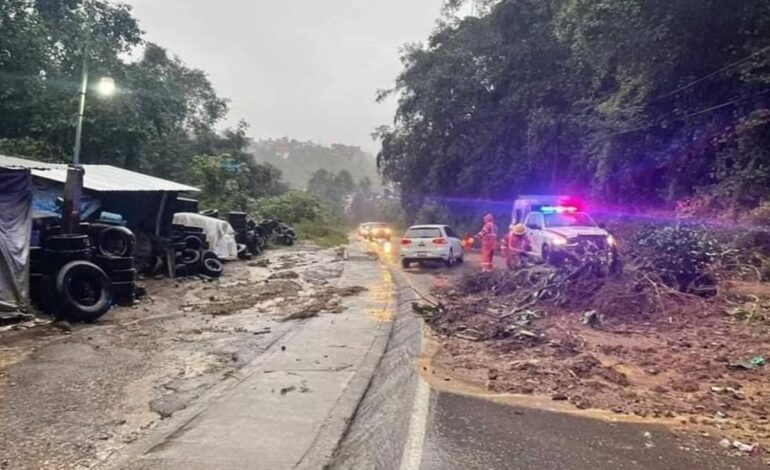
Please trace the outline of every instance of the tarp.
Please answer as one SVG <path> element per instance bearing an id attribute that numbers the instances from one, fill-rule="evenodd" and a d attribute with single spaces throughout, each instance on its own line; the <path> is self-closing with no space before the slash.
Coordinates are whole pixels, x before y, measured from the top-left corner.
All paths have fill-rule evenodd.
<path id="1" fill-rule="evenodd" d="M 12 170 L 0 168 L 0 311 L 26 310 L 28 305 L 29 281 L 29 251 L 32 228 L 32 178 L 29 170 Z"/>
<path id="2" fill-rule="evenodd" d="M 211 250 L 222 260 L 237 260 L 237 252 L 236 233 L 229 223 L 220 219 L 209 217 L 194 213 L 176 213 L 173 220 L 175 225 L 176 224 L 202 228 L 205 234 Z"/>

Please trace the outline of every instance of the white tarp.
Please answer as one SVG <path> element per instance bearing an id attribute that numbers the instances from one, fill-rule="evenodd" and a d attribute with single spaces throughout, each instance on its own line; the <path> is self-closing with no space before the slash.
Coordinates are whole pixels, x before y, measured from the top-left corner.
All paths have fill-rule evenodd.
<path id="1" fill-rule="evenodd" d="M 176 224 L 202 228 L 205 234 L 211 250 L 222 260 L 237 260 L 237 251 L 236 234 L 231 225 L 227 222 L 220 219 L 209 217 L 194 213 L 175 213 L 173 223 Z"/>
<path id="2" fill-rule="evenodd" d="M 28 304 L 29 280 L 29 254 L 32 226 L 32 186 L 31 175 L 28 170 L 12 170 L 0 168 L 0 311 L 6 311 L 25 310 Z"/>

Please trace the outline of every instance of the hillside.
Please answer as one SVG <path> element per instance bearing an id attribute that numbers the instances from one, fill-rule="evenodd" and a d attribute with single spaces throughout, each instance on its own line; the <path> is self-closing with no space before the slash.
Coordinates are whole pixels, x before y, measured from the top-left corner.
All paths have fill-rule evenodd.
<path id="1" fill-rule="evenodd" d="M 328 147 L 309 142 L 303 142 L 286 138 L 274 140 L 260 140 L 253 143 L 250 149 L 257 161 L 261 163 L 270 163 L 282 171 L 283 175 L 283 180 L 293 187 L 306 189 L 308 181 L 313 173 L 320 169 L 325 169 L 334 174 L 346 168 L 357 182 L 366 177 L 370 179 L 375 187 L 379 186 L 379 178 L 374 157 L 357 147 L 334 144 Z"/>

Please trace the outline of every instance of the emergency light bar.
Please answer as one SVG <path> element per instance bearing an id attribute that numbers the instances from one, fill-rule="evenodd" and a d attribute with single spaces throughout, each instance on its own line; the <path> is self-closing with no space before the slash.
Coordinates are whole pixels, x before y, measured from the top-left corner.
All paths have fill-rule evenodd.
<path id="1" fill-rule="evenodd" d="M 579 208 L 572 206 L 541 206 L 538 211 L 544 214 L 554 214 L 573 213 L 577 212 Z"/>

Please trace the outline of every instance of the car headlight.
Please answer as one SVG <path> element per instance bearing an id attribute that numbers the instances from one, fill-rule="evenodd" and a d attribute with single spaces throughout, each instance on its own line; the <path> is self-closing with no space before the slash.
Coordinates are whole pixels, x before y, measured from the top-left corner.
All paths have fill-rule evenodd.
<path id="1" fill-rule="evenodd" d="M 556 246 L 563 246 L 567 245 L 568 242 L 566 238 L 556 238 L 553 240 L 553 244 Z"/>
<path id="2" fill-rule="evenodd" d="M 608 246 L 612 247 L 616 246 L 616 242 L 617 243 L 615 239 L 612 235 L 608 235 L 607 238 L 607 242 Z"/>

